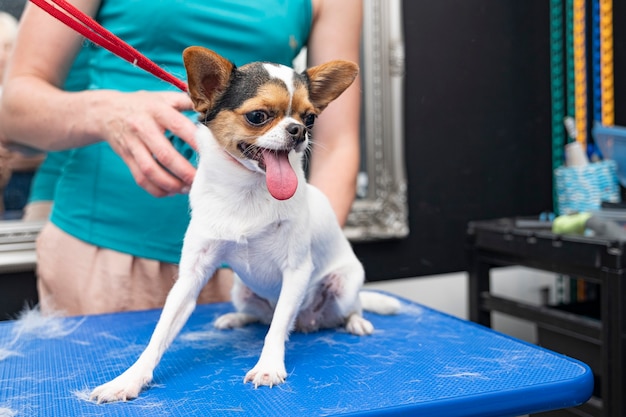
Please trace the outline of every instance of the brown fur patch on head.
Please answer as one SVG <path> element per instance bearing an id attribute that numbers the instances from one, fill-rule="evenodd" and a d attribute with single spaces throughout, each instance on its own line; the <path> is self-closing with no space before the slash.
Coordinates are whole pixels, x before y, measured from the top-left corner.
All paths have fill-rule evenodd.
<path id="1" fill-rule="evenodd" d="M 232 155 L 241 155 L 238 145 L 241 141 L 252 145 L 258 136 L 258 131 L 249 127 L 249 125 L 242 120 L 242 116 L 237 112 L 229 110 L 222 110 L 210 123 L 210 127 L 216 139 L 224 149 Z"/>
<path id="2" fill-rule="evenodd" d="M 255 110 L 263 110 L 268 112 L 273 117 L 284 117 L 290 105 L 290 97 L 288 92 L 282 84 L 271 81 L 266 83 L 258 88 L 256 96 L 246 100 L 236 111 L 242 115 Z"/>
<path id="3" fill-rule="evenodd" d="M 317 116 L 320 113 L 321 109 L 319 109 L 311 102 L 309 90 L 304 83 L 299 83 L 295 85 L 295 90 L 293 94 L 292 105 L 292 117 L 293 117 L 304 123 L 303 119 L 306 115 L 313 114 Z"/>
<path id="4" fill-rule="evenodd" d="M 255 97 L 245 101 L 242 106 L 232 110 L 222 109 L 208 124 L 216 139 L 227 151 L 233 155 L 237 155 L 244 156 L 241 152 L 239 144 L 243 142 L 249 145 L 254 145 L 257 139 L 275 127 L 284 117 L 285 110 L 281 108 L 277 102 L 268 101 L 259 97 Z M 246 121 L 246 115 L 248 112 L 262 110 L 266 111 L 272 115 L 265 124 L 258 126 L 254 126 Z"/>
<path id="5" fill-rule="evenodd" d="M 221 145 L 234 155 L 242 155 L 238 146 L 242 141 L 253 146 L 257 138 L 265 134 L 275 127 L 286 117 L 290 117 L 304 124 L 303 118 L 308 114 L 318 114 L 309 99 L 309 93 L 305 83 L 300 80 L 296 84 L 293 98 L 284 84 L 277 80 L 271 79 L 256 90 L 256 95 L 242 102 L 239 107 L 232 109 L 222 109 L 208 124 Z M 269 116 L 268 121 L 260 126 L 254 126 L 246 121 L 246 114 L 254 111 L 265 111 Z"/>

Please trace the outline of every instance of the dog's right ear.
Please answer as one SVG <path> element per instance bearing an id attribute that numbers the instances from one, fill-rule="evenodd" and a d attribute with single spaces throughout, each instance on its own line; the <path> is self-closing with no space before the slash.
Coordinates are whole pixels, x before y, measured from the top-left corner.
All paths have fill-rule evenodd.
<path id="1" fill-rule="evenodd" d="M 229 83 L 230 77 L 235 65 L 227 59 L 206 48 L 197 46 L 193 46 L 186 48 L 183 52 L 183 59 L 187 74 L 189 96 L 193 101 L 195 110 L 200 113 L 204 114 L 211 110 Z"/>

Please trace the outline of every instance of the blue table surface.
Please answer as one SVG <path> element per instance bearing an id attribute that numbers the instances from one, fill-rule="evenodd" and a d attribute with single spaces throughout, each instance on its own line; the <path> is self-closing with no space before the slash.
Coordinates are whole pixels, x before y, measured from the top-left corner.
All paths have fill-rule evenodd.
<path id="1" fill-rule="evenodd" d="M 578 361 L 419 305 L 403 300 L 403 311 L 395 316 L 366 315 L 376 327 L 375 334 L 365 337 L 353 336 L 340 329 L 307 334 L 293 333 L 286 345 L 287 382 L 279 386 L 254 389 L 252 385 L 243 383 L 244 374 L 255 364 L 268 326 L 254 325 L 242 329 L 218 331 L 211 326 L 217 316 L 233 309 L 230 304 L 203 305 L 198 307 L 155 371 L 154 384 L 137 399 L 124 403 L 96 404 L 88 400 L 90 390 L 116 376 L 132 364 L 147 344 L 159 315 L 157 310 L 84 317 L 37 319 L 38 313 L 31 312 L 22 320 L 0 323 L 0 416 L 241 416 L 408 415 L 431 416 L 512 416 L 579 405 L 592 395 L 593 377 L 589 367 Z"/>

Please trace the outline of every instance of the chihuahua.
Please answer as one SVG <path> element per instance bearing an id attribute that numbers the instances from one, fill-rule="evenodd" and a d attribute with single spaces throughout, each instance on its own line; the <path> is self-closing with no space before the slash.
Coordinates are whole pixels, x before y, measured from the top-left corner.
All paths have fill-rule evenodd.
<path id="1" fill-rule="evenodd" d="M 191 220 L 184 239 L 178 279 L 171 290 L 148 346 L 133 365 L 117 378 L 96 388 L 91 395 L 91 399 L 101 402 L 133 399 L 151 382 L 154 369 L 195 308 L 198 294 L 217 268 L 225 262 L 237 273 L 231 296 L 236 312 L 226 314 L 216 319 L 215 326 L 220 329 L 237 328 L 256 321 L 270 325 L 258 362 L 245 376 L 244 382 L 269 386 L 283 383 L 287 375 L 284 361 L 286 341 L 291 330 L 307 332 L 342 326 L 353 335 L 369 335 L 375 328 L 362 315 L 363 308 L 381 314 L 394 314 L 401 308 L 398 299 L 377 293 L 360 291 L 364 280 L 364 270 L 343 233 L 327 198 L 316 188 L 306 183 L 302 163 L 303 154 L 310 142 L 310 131 L 317 116 L 354 81 L 358 73 L 358 65 L 347 61 L 334 61 L 311 68 L 300 74 L 287 66 L 256 62 L 238 68 L 228 60 L 207 49 L 193 46 L 186 49 L 183 56 L 188 78 L 190 96 L 202 122 L 198 126 L 199 161 L 197 173 L 190 191 Z"/>

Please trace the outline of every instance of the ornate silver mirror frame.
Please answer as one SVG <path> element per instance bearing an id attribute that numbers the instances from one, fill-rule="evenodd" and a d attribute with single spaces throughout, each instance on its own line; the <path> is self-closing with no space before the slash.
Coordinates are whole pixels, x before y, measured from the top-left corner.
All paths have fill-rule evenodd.
<path id="1" fill-rule="evenodd" d="M 403 110 L 404 94 L 404 44 L 402 26 L 402 0 L 364 0 L 364 15 L 362 45 L 362 72 L 363 94 L 362 129 L 362 160 L 364 167 L 359 177 L 358 195 L 344 231 L 351 241 L 362 241 L 401 238 L 408 235 L 408 209 L 406 195 L 406 177 L 404 161 L 404 114 Z"/>

